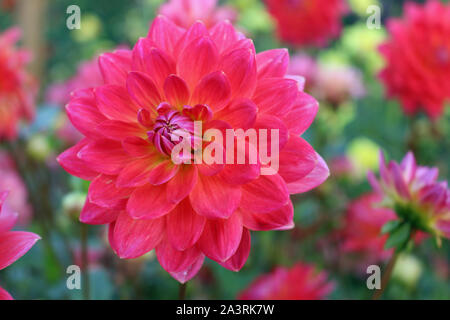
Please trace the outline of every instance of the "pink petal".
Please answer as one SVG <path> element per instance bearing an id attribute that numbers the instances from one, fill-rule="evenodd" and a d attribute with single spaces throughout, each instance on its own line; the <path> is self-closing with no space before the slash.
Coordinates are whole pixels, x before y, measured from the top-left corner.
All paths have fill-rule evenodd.
<path id="1" fill-rule="evenodd" d="M 244 226 L 249 229 L 255 231 L 263 231 L 278 230 L 287 226 L 292 226 L 293 222 L 294 212 L 293 206 L 291 201 L 289 201 L 288 204 L 279 209 L 272 212 L 266 213 L 252 213 L 247 211 L 241 210 L 242 217 Z"/>
<path id="2" fill-rule="evenodd" d="M 248 99 L 235 99 L 229 104 L 224 108 L 216 113 L 215 116 L 216 119 L 220 119 L 230 124 L 232 128 L 237 129 L 241 129 L 246 130 L 252 127 L 255 123 L 258 109 L 255 103 Z"/>
<path id="3" fill-rule="evenodd" d="M 147 185 L 142 187 L 136 188 L 134 192 L 132 193 L 127 205 L 127 211 L 132 218 L 137 219 L 155 219 L 163 216 L 169 213 L 177 205 L 166 198 L 166 185 L 155 186 L 151 185 Z"/>
<path id="4" fill-rule="evenodd" d="M 319 103 L 312 97 L 303 92 L 299 92 L 294 104 L 291 110 L 287 114 L 282 117 L 283 121 L 288 128 L 291 133 L 297 135 L 301 135 L 309 128 L 316 116 L 319 108 Z"/>
<path id="5" fill-rule="evenodd" d="M 258 75 L 258 79 L 266 78 L 285 77 L 289 64 L 289 53 L 287 49 L 274 49 L 258 53 L 256 56 Z"/>
<path id="6" fill-rule="evenodd" d="M 116 220 L 109 224 L 108 227 L 108 241 L 110 244 L 112 250 L 117 254 L 117 246 L 114 237 L 114 232 L 115 226 L 117 219 Z"/>
<path id="7" fill-rule="evenodd" d="M 204 228 L 203 233 L 198 242 L 197 245 L 204 254 L 211 259 L 219 262 L 223 262 L 227 260 L 236 253 L 241 241 L 243 229 L 240 215 L 234 214 L 228 220 L 220 219 L 207 221 Z"/>
<path id="8" fill-rule="evenodd" d="M 0 287 L 0 300 L 13 300 L 12 296 L 5 290 L 4 289 Z"/>
<path id="9" fill-rule="evenodd" d="M 97 126 L 96 131 L 100 133 L 105 137 L 114 140 L 121 141 L 125 138 L 130 137 L 134 137 L 147 138 L 147 135 L 145 129 L 136 123 L 129 123 L 116 120 L 106 120 Z"/>
<path id="10" fill-rule="evenodd" d="M 382 194 L 383 192 L 380 184 L 377 179 L 375 175 L 372 171 L 369 171 L 367 175 L 367 179 L 368 179 L 370 185 L 371 185 L 375 192 Z"/>
<path id="11" fill-rule="evenodd" d="M 165 80 L 169 75 L 176 73 L 175 63 L 173 59 L 162 50 L 155 47 L 153 43 L 147 38 L 141 38 L 134 47 L 133 52 L 133 69 L 145 73 L 153 79 L 158 88 L 162 88 Z"/>
<path id="12" fill-rule="evenodd" d="M 207 105 L 203 104 L 198 104 L 192 107 L 190 106 L 184 106 L 182 113 L 192 119 L 202 121 L 206 121 L 204 122 L 211 120 L 213 116 L 213 112 L 212 111 Z"/>
<path id="13" fill-rule="evenodd" d="M 2 207 L 4 204 L 9 194 L 9 191 L 0 191 L 0 213 L 2 208 Z"/>
<path id="14" fill-rule="evenodd" d="M 107 119 L 98 109 L 94 101 L 90 101 L 92 104 L 87 104 L 84 100 L 80 99 L 72 99 L 66 107 L 67 116 L 76 129 L 81 132 L 84 136 L 95 138 L 99 136 L 95 129 L 101 123 Z"/>
<path id="15" fill-rule="evenodd" d="M 193 188 L 196 184 L 198 179 L 198 171 L 196 166 L 190 165 L 181 165 L 179 170 L 177 174 L 167 183 L 167 191 L 166 196 L 168 201 L 174 203 L 178 203 L 189 195 Z"/>
<path id="16" fill-rule="evenodd" d="M 129 73 L 128 77 L 126 82 L 128 91 L 132 99 L 141 107 L 148 110 L 155 110 L 158 105 L 162 102 L 162 100 L 157 88 L 151 78 L 143 73 L 134 71 Z"/>
<path id="17" fill-rule="evenodd" d="M 218 54 L 217 49 L 211 39 L 207 37 L 203 37 L 195 40 L 188 44 L 184 50 L 182 51 L 178 60 L 177 69 L 177 74 L 186 81 L 190 89 L 195 88 L 199 80 L 213 71 L 217 64 L 218 58 Z"/>
<path id="18" fill-rule="evenodd" d="M 173 160 L 166 160 L 155 166 L 151 171 L 149 177 L 149 183 L 155 185 L 160 185 L 165 183 L 172 179 L 177 173 L 180 167 L 180 166 L 176 165 L 171 161 Z"/>
<path id="19" fill-rule="evenodd" d="M 329 177 L 330 173 L 327 165 L 320 155 L 317 154 L 317 159 L 318 159 L 317 163 L 315 167 L 308 175 L 301 179 L 295 182 L 288 183 L 287 186 L 290 193 L 291 194 L 303 193 L 311 190 L 320 185 Z"/>
<path id="20" fill-rule="evenodd" d="M 173 53 L 175 45 L 180 39 L 185 32 L 184 29 L 177 26 L 169 19 L 163 16 L 159 16 L 155 18 L 152 24 L 148 34 L 148 38 L 159 48 L 164 51 L 169 53 Z"/>
<path id="21" fill-rule="evenodd" d="M 199 176 L 197 183 L 192 190 L 189 196 L 192 206 L 197 213 L 208 218 L 214 219 L 219 218 L 229 218 L 234 212 L 239 205 L 241 198 L 241 192 L 240 187 L 235 187 L 224 182 L 216 176 Z"/>
<path id="22" fill-rule="evenodd" d="M 202 37 L 206 37 L 210 34 L 209 33 L 206 27 L 202 21 L 196 21 L 184 34 L 183 36 L 177 44 L 175 48 L 174 54 L 177 59 L 181 53 L 186 47 L 188 45 L 193 41 Z"/>
<path id="23" fill-rule="evenodd" d="M 128 154 L 133 157 L 137 157 L 142 158 L 152 156 L 155 154 L 155 149 L 149 141 L 136 136 L 134 137 L 128 137 L 123 140 L 122 143 L 123 148 L 126 152 Z"/>
<path id="24" fill-rule="evenodd" d="M 416 172 L 417 166 L 414 155 L 412 152 L 408 152 L 404 159 L 402 160 L 401 165 L 402 172 L 407 184 L 411 183 L 414 177 Z"/>
<path id="25" fill-rule="evenodd" d="M 230 84 L 227 78 L 223 72 L 218 71 L 207 75 L 200 81 L 195 90 L 191 99 L 191 105 L 199 104 L 203 104 L 209 106 L 214 112 L 223 109 L 227 103 L 230 97 Z"/>
<path id="26" fill-rule="evenodd" d="M 234 255 L 224 262 L 219 262 L 220 265 L 232 271 L 237 272 L 243 267 L 249 255 L 251 246 L 251 238 L 250 233 L 248 229 L 244 228 L 241 241 L 239 246 L 237 250 Z"/>
<path id="27" fill-rule="evenodd" d="M 221 21 L 211 28 L 209 32 L 220 53 L 233 46 L 233 45 L 238 39 L 236 32 L 232 24 L 228 21 Z"/>
<path id="28" fill-rule="evenodd" d="M 400 196 L 405 198 L 409 200 L 411 196 L 407 185 L 402 174 L 400 166 L 395 162 L 391 162 L 389 167 L 392 174 L 394 184 L 396 189 Z"/>
<path id="29" fill-rule="evenodd" d="M 281 151 L 279 157 L 279 169 L 278 173 L 282 176 L 286 183 L 298 181 L 310 173 L 315 167 L 318 160 L 315 152 L 311 145 L 301 138 L 296 136 L 291 136 L 287 144 Z"/>
<path id="30" fill-rule="evenodd" d="M 112 85 L 106 85 L 101 87 L 96 88 L 95 93 L 99 110 L 108 118 L 112 120 L 116 120 L 128 122 L 137 122 L 137 116 L 139 108 L 130 98 L 127 90 L 123 87 Z"/>
<path id="31" fill-rule="evenodd" d="M 291 109 L 297 97 L 298 90 L 296 81 L 290 79 L 270 78 L 265 78 L 257 82 L 258 84 L 253 100 L 258 107 L 261 113 L 269 113 L 273 115 L 282 116 L 288 113 Z"/>
<path id="32" fill-rule="evenodd" d="M 133 160 L 122 170 L 117 178 L 116 185 L 121 188 L 130 187 L 140 187 L 145 185 L 149 183 L 151 173 L 154 167 L 154 158 L 150 157 Z"/>
<path id="33" fill-rule="evenodd" d="M 380 149 L 379 156 L 379 169 L 381 178 L 385 185 L 390 185 L 391 181 L 391 177 L 389 172 L 386 166 L 386 163 L 383 151 L 381 150 Z"/>
<path id="34" fill-rule="evenodd" d="M 126 80 L 127 74 L 131 69 L 131 51 L 127 50 L 118 50 L 113 53 L 105 53 L 99 56 L 99 67 L 103 77 L 105 84 L 124 85 Z"/>
<path id="35" fill-rule="evenodd" d="M 285 182 L 280 175 L 276 174 L 272 175 L 261 176 L 257 179 L 243 186 L 242 187 L 242 198 L 240 206 L 243 210 L 258 213 L 268 213 L 279 209 L 284 206 L 290 201 L 289 197 L 289 193 Z"/>
<path id="36" fill-rule="evenodd" d="M 130 162 L 131 158 L 124 150 L 121 143 L 116 141 L 106 139 L 102 139 L 86 144 L 78 153 L 78 157 L 84 161 L 93 169 L 105 174 L 116 175 Z"/>
<path id="37" fill-rule="evenodd" d="M 190 266 L 184 270 L 177 272 L 170 272 L 170 275 L 174 278 L 181 283 L 185 283 L 190 280 L 198 273 L 202 266 L 204 261 L 204 255 L 200 255 L 196 261 Z"/>
<path id="38" fill-rule="evenodd" d="M 213 176 L 219 173 L 224 170 L 225 164 L 225 152 L 223 145 L 215 141 L 203 145 L 203 163 L 196 165 L 200 174 L 204 176 Z M 209 150 L 211 151 L 213 157 L 216 151 L 222 149 L 222 159 L 218 162 L 214 157 L 211 158 Z"/>
<path id="39" fill-rule="evenodd" d="M 225 165 L 224 169 L 219 175 L 221 179 L 230 184 L 237 185 L 242 185 L 254 180 L 260 176 L 261 168 L 261 164 L 259 160 L 258 151 L 254 145 L 243 139 L 235 139 L 234 146 L 234 150 L 227 150 L 227 154 L 230 159 L 226 162 L 231 164 Z M 242 160 L 239 155 L 245 155 L 244 161 L 242 164 Z M 230 153 L 234 153 L 234 158 L 231 158 Z M 232 163 L 229 162 L 233 159 Z"/>
<path id="40" fill-rule="evenodd" d="M 192 247 L 183 251 L 180 251 L 174 248 L 169 241 L 166 239 L 161 241 L 155 250 L 157 258 L 163 268 L 168 272 L 179 272 L 187 269 L 197 261 L 199 257 L 203 255 L 200 250 L 195 247 Z"/>
<path id="41" fill-rule="evenodd" d="M 85 180 L 91 180 L 98 176 L 100 172 L 95 171 L 82 160 L 77 156 L 81 149 L 83 149 L 87 144 L 89 140 L 83 139 L 79 143 L 65 151 L 57 157 L 58 163 L 69 173 L 75 176 Z"/>
<path id="42" fill-rule="evenodd" d="M 8 231 L 0 234 L 0 270 L 12 264 L 30 250 L 33 245 L 41 238 L 37 235 L 33 233 L 28 232 L 16 231 Z"/>
<path id="43" fill-rule="evenodd" d="M 238 49 L 230 52 L 221 58 L 219 65 L 219 69 L 226 73 L 231 85 L 231 94 L 233 98 L 238 98 L 251 97 L 255 91 L 257 80 L 256 62 L 254 50 L 244 49 Z"/>
<path id="44" fill-rule="evenodd" d="M 193 246 L 197 242 L 201 235 L 207 219 L 197 214 L 193 209 L 188 199 L 185 199 L 178 204 L 169 214 L 166 219 L 167 227 L 167 237 L 173 247 L 178 250 L 184 250 Z"/>
<path id="45" fill-rule="evenodd" d="M 116 187 L 116 178 L 105 175 L 100 175 L 90 184 L 88 194 L 89 201 L 99 206 L 110 208 L 115 208 L 122 207 L 125 199 L 129 198 L 134 189 L 128 188 L 120 188 Z"/>
<path id="46" fill-rule="evenodd" d="M 190 96 L 189 88 L 184 80 L 179 77 L 175 75 L 171 75 L 164 81 L 164 91 L 166 98 L 171 105 L 180 108 L 187 104 L 188 104 Z"/>
<path id="47" fill-rule="evenodd" d="M 156 247 L 162 239 L 164 230 L 164 219 L 142 220 L 134 220 L 125 212 L 121 212 L 116 221 L 113 232 L 113 242 L 115 250 L 120 258 L 125 259 L 131 259 L 139 257 L 150 251 Z"/>
<path id="48" fill-rule="evenodd" d="M 271 156 L 272 144 L 272 130 L 278 130 L 278 141 L 274 141 L 275 145 L 278 144 L 278 151 L 281 151 L 285 146 L 288 141 L 289 137 L 289 132 L 287 128 L 283 122 L 277 117 L 269 114 L 259 114 L 254 125 L 255 130 L 260 134 L 260 129 L 266 129 L 267 135 L 267 143 L 266 141 L 267 147 L 267 156 Z M 261 148 L 263 145 L 260 141 L 259 148 L 259 153 L 262 153 Z"/>
<path id="49" fill-rule="evenodd" d="M 114 209 L 101 207 L 92 203 L 87 199 L 86 202 L 81 212 L 79 220 L 84 223 L 94 225 L 99 225 L 108 224 L 116 220 L 119 214 L 119 211 Z"/>

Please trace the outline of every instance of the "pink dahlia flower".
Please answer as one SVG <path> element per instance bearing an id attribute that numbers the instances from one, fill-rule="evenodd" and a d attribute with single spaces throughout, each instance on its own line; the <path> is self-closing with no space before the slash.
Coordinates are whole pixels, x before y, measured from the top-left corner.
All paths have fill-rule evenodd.
<path id="1" fill-rule="evenodd" d="M 401 222 L 405 222 L 411 225 L 412 230 L 420 230 L 434 235 L 438 240 L 442 237 L 450 238 L 450 192 L 446 182 L 437 181 L 438 177 L 438 169 L 417 165 L 413 154 L 409 152 L 400 164 L 392 160 L 387 166 L 382 152 L 380 152 L 380 178 L 378 181 L 373 173 L 369 173 L 369 180 L 374 190 L 382 196 L 382 204 L 395 210 L 398 217 Z"/>
<path id="2" fill-rule="evenodd" d="M 28 193 L 24 183 L 17 171 L 17 169 L 14 163 L 7 153 L 0 151 L 0 190 L 10 190 L 9 196 L 3 204 L 4 208 L 13 212 L 17 212 L 19 214 L 18 221 L 19 225 L 26 225 L 30 220 L 32 211 L 30 206 L 27 201 Z"/>
<path id="3" fill-rule="evenodd" d="M 5 268 L 13 263 L 25 254 L 40 238 L 38 235 L 28 232 L 14 231 L 10 231 L 14 226 L 18 217 L 17 214 L 10 211 L 2 207 L 9 192 L 0 192 L 0 270 Z M 8 300 L 12 299 L 10 294 L 0 287 L 0 300 Z"/>
<path id="4" fill-rule="evenodd" d="M 410 115 L 424 110 L 431 118 L 437 118 L 443 113 L 444 105 L 450 101 L 450 42 L 450 24 L 448 23 L 450 15 L 450 4 L 444 4 L 439 1 L 431 0 L 424 5 L 419 5 L 409 1 L 405 5 L 405 16 L 401 19 L 391 19 L 387 25 L 390 35 L 390 39 L 380 47 L 380 51 L 385 57 L 387 64 L 380 76 L 387 90 L 388 96 L 399 99 L 405 112 Z"/>
<path id="5" fill-rule="evenodd" d="M 334 287 L 333 283 L 327 281 L 328 275 L 324 272 L 317 272 L 313 266 L 301 263 L 297 263 L 295 266 L 289 269 L 287 268 L 279 267 L 270 273 L 263 275 L 258 278 L 245 290 L 239 295 L 238 299 L 245 300 L 319 300 L 326 299 L 327 295 L 330 294 Z"/>
<path id="6" fill-rule="evenodd" d="M 227 20 L 234 22 L 237 16 L 237 12 L 233 8 L 225 6 L 226 7 L 217 7 L 218 0 L 170 0 L 159 8 L 159 14 L 166 16 L 179 26 L 184 28 L 188 28 L 198 20 L 202 20 L 207 28 L 211 28 L 217 23 L 221 21 Z"/>
<path id="7" fill-rule="evenodd" d="M 81 221 L 90 224 L 109 224 L 111 246 L 121 258 L 136 258 L 155 248 L 157 257 L 163 268 L 181 282 L 187 281 L 199 271 L 205 256 L 236 272 L 244 265 L 250 250 L 250 230 L 268 230 L 287 229 L 293 227 L 293 207 L 288 195 L 305 192 L 321 184 L 329 175 L 328 168 L 323 160 L 300 135 L 310 126 L 318 110 L 317 102 L 299 89 L 297 81 L 285 77 L 289 58 L 287 50 L 273 50 L 256 54 L 252 41 L 243 37 L 229 22 L 222 22 L 208 30 L 202 22 L 196 22 L 188 31 L 179 27 L 161 15 L 153 22 L 147 37 L 139 40 L 132 51 L 104 54 L 99 58 L 105 85 L 76 92 L 67 107 L 67 113 L 75 127 L 86 137 L 59 156 L 58 161 L 71 174 L 91 181 L 87 202 L 80 216 Z M 268 141 L 272 145 L 279 145 L 280 152 L 272 158 L 279 163 L 279 170 L 269 175 L 261 175 L 268 167 L 255 152 L 257 148 L 250 140 L 239 151 L 247 160 L 255 155 L 256 161 L 240 164 L 200 163 L 191 161 L 193 154 L 189 153 L 181 161 L 171 156 L 180 145 L 173 137 L 194 132 L 192 142 L 196 145 L 216 146 L 219 154 L 223 148 L 223 159 L 230 155 L 233 162 L 232 152 L 217 140 L 210 142 L 198 140 L 206 130 L 214 128 L 219 134 L 227 129 L 279 129 L 279 141 Z M 194 121 L 201 124 L 203 131 L 196 135 Z"/>
<path id="8" fill-rule="evenodd" d="M 27 51 L 16 49 L 15 44 L 20 39 L 20 31 L 16 28 L 11 28 L 0 34 L 0 129 L 0 140 L 5 139 L 14 139 L 17 134 L 17 129 L 18 123 L 21 119 L 30 120 L 34 117 L 34 100 L 36 93 L 36 84 L 29 74 L 26 72 L 25 67 L 29 60 L 29 55 Z"/>
<path id="9" fill-rule="evenodd" d="M 327 45 L 331 39 L 335 38 L 340 34 L 342 27 L 342 18 L 348 11 L 348 7 L 345 0 L 265 0 L 268 10 L 277 22 L 278 34 L 282 41 L 300 46 L 315 46 L 322 47 Z"/>
<path id="10" fill-rule="evenodd" d="M 344 225 L 342 229 L 338 231 L 340 242 L 340 248 L 342 253 L 350 253 L 357 256 L 358 260 L 364 263 L 364 271 L 368 265 L 381 262 L 389 258 L 392 254 L 392 250 L 386 250 L 384 246 L 387 239 L 388 235 L 381 235 L 381 228 L 389 221 L 395 220 L 396 216 L 394 212 L 390 209 L 378 207 L 382 196 L 375 193 L 370 193 L 362 196 L 350 204 L 344 221 Z"/>

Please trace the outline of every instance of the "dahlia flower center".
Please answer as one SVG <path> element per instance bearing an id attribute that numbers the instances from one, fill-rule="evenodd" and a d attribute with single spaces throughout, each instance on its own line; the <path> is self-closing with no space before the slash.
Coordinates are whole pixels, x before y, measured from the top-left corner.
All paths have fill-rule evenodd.
<path id="1" fill-rule="evenodd" d="M 193 136 L 194 132 L 194 121 L 173 108 L 167 103 L 163 103 L 157 108 L 158 114 L 155 120 L 152 130 L 148 131 L 147 134 L 149 139 L 160 153 L 170 156 L 172 151 L 173 147 L 182 141 L 182 137 L 186 134 Z"/>

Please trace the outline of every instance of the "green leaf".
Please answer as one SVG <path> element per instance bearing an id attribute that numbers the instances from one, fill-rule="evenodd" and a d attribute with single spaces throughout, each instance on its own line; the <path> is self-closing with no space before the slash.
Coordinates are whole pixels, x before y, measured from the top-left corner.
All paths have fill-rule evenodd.
<path id="1" fill-rule="evenodd" d="M 394 221 L 390 221 L 385 224 L 384 225 L 381 230 L 381 232 L 382 234 L 391 233 L 399 227 L 401 226 L 402 222 L 401 220 L 392 220 Z"/>
<path id="2" fill-rule="evenodd" d="M 385 244 L 385 249 L 396 248 L 399 250 L 403 249 L 404 247 L 408 242 L 410 238 L 411 232 L 411 227 L 409 224 L 405 223 L 398 227 L 390 234 L 390 235 L 388 239 Z"/>

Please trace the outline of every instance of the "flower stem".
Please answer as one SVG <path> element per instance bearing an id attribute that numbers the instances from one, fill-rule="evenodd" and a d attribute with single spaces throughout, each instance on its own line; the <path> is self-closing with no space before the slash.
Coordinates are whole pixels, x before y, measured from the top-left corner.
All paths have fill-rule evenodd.
<path id="1" fill-rule="evenodd" d="M 186 293 L 187 283 L 184 283 L 179 285 L 179 300 L 185 300 L 186 296 Z"/>
<path id="2" fill-rule="evenodd" d="M 372 300 L 377 300 L 381 297 L 385 290 L 391 277 L 392 273 L 393 270 L 399 255 L 397 251 L 396 250 L 388 263 L 386 267 L 386 269 L 382 277 L 381 284 L 381 288 L 375 291 L 374 296 L 373 294 Z"/>
<path id="3" fill-rule="evenodd" d="M 84 224 L 81 224 L 81 261 L 82 265 L 81 268 L 83 272 L 82 280 L 83 282 L 83 298 L 86 300 L 90 300 L 90 285 L 88 265 L 89 264 L 88 253 L 88 225 Z"/>

